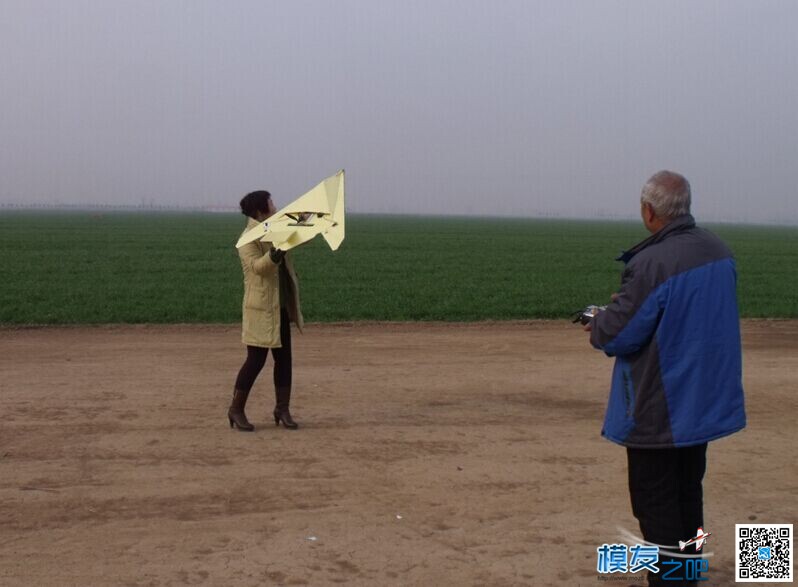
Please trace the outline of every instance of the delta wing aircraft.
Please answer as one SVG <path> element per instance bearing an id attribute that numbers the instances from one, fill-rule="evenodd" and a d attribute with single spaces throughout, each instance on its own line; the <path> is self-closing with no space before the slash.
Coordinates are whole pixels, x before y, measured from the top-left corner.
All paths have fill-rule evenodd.
<path id="1" fill-rule="evenodd" d="M 255 240 L 271 242 L 274 248 L 286 251 L 311 240 L 320 233 L 333 251 L 337 250 L 345 236 L 345 218 L 344 169 L 334 175 L 324 180 L 312 189 L 270 217 L 242 235 L 236 245 L 237 249 Z"/>

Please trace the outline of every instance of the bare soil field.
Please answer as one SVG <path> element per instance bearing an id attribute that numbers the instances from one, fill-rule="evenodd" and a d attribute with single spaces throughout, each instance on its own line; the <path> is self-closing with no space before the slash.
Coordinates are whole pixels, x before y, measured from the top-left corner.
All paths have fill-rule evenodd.
<path id="1" fill-rule="evenodd" d="M 244 357 L 237 326 L 124 326 L 0 329 L 0 584 L 5 585 L 583 585 L 603 585 L 596 572 L 596 548 L 606 542 L 619 542 L 618 526 L 638 532 L 628 501 L 625 450 L 599 437 L 613 360 L 591 349 L 580 327 L 561 321 L 517 323 L 311 325 L 294 337 L 295 384 L 292 412 L 302 428 L 291 432 L 272 423 L 271 358 L 246 407 L 256 432 L 231 431 L 225 417 L 235 375 Z M 796 523 L 797 467 L 798 321 L 743 321 L 744 372 L 749 424 L 745 431 L 710 444 L 705 489 L 705 530 L 710 532 L 710 586 L 734 584 L 734 523 Z"/>

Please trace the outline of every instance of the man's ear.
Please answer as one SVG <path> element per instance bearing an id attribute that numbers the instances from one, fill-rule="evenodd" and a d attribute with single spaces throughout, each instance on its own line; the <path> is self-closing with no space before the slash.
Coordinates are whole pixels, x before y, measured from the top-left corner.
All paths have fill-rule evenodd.
<path id="1" fill-rule="evenodd" d="M 643 203 L 643 214 L 646 224 L 652 224 L 656 217 L 653 207 L 648 203 Z"/>

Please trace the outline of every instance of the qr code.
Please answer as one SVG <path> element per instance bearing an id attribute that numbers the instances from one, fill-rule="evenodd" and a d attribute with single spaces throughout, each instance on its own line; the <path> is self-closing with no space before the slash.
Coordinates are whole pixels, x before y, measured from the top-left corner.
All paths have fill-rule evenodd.
<path id="1" fill-rule="evenodd" d="M 793 524 L 762 524 L 758 525 L 736 524 L 736 582 L 793 582 Z"/>

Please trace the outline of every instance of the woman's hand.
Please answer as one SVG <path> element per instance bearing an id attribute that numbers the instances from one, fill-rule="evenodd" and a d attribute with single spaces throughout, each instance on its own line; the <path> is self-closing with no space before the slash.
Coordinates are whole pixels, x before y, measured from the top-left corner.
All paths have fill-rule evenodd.
<path id="1" fill-rule="evenodd" d="M 269 252 L 270 257 L 271 261 L 275 264 L 280 264 L 284 257 L 286 252 L 276 248 L 271 248 Z"/>

